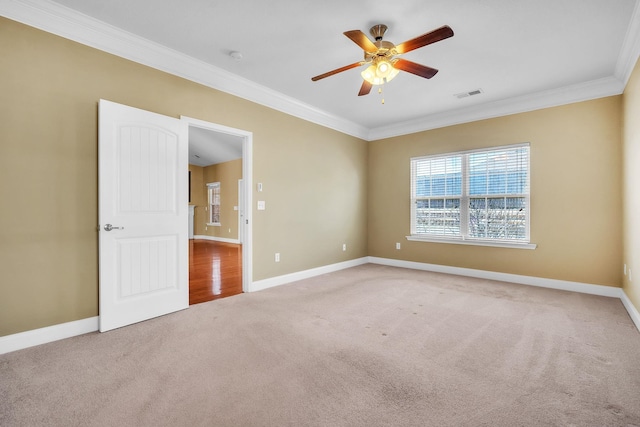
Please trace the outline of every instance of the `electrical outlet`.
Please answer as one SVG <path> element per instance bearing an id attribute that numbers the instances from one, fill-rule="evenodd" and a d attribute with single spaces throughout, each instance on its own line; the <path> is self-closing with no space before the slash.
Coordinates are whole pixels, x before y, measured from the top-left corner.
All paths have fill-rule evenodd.
<path id="1" fill-rule="evenodd" d="M 397 242 L 396 245 L 396 250 L 400 250 L 401 248 L 401 243 Z"/>
<path id="2" fill-rule="evenodd" d="M 275 253 L 275 262 L 280 262 L 280 253 Z"/>
<path id="3" fill-rule="evenodd" d="M 345 251 L 347 250 L 347 246 L 345 242 L 342 246 L 342 250 Z"/>

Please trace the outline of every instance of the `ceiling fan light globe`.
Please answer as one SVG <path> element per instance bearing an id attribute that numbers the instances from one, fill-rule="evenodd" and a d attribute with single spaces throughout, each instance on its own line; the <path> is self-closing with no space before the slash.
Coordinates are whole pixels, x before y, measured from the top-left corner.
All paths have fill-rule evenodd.
<path id="1" fill-rule="evenodd" d="M 398 75 L 400 70 L 396 69 L 395 67 L 391 67 L 391 69 L 387 77 L 386 78 L 386 82 L 388 82 L 390 81 Z"/>
<path id="2" fill-rule="evenodd" d="M 368 66 L 361 74 L 361 75 L 365 80 L 369 81 L 375 77 L 375 67 L 373 66 Z"/>
<path id="3" fill-rule="evenodd" d="M 399 70 L 395 68 L 391 62 L 384 60 L 371 65 L 361 72 L 362 78 L 368 82 L 373 85 L 382 85 L 387 82 L 391 81 L 399 72 Z M 383 72 L 379 72 L 382 67 Z"/>
<path id="4" fill-rule="evenodd" d="M 373 85 L 379 85 L 384 83 L 384 79 L 377 76 L 376 73 L 376 67 L 375 65 L 371 65 L 365 69 L 361 74 L 362 78 L 368 82 Z"/>
<path id="5" fill-rule="evenodd" d="M 384 60 L 378 62 L 375 72 L 378 77 L 382 78 L 386 78 L 391 72 L 392 67 L 390 63 L 388 61 Z"/>

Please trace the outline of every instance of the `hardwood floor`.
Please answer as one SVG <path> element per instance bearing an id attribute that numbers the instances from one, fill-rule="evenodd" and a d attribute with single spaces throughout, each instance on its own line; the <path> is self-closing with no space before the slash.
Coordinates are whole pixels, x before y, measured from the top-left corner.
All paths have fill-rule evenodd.
<path id="1" fill-rule="evenodd" d="M 195 304 L 242 293 L 242 245 L 225 243 L 207 240 L 191 239 L 189 243 L 189 305 Z"/>

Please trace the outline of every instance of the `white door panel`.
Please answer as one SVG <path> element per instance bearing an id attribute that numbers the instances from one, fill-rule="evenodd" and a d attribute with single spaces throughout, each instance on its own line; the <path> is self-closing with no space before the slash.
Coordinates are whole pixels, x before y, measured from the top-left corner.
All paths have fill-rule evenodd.
<path id="1" fill-rule="evenodd" d="M 102 100 L 99 106 L 99 140 L 100 330 L 105 331 L 165 314 L 188 307 L 188 220 L 187 185 L 188 128 L 184 121 Z M 109 223 L 114 227 L 110 232 L 105 229 Z"/>

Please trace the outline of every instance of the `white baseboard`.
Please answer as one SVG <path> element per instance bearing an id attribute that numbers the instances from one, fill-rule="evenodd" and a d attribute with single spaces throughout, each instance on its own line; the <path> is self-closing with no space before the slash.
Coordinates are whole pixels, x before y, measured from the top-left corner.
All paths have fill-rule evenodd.
<path id="1" fill-rule="evenodd" d="M 639 332 L 640 332 L 640 313 L 632 303 L 622 288 L 599 285 L 527 276 L 447 266 L 406 261 L 374 257 L 368 257 L 370 263 L 390 266 L 428 271 L 494 280 L 575 292 L 601 296 L 619 298 L 627 311 Z"/>
<path id="2" fill-rule="evenodd" d="M 472 277 L 555 289 L 602 296 L 619 298 L 627 311 L 636 327 L 640 332 L 640 313 L 631 302 L 625 292 L 620 288 L 528 276 L 430 264 L 374 257 L 365 257 L 311 269 L 257 281 L 250 284 L 250 292 L 258 291 L 277 286 L 369 263 Z M 0 354 L 2 354 L 99 330 L 99 317 L 94 317 L 24 332 L 2 337 L 0 337 Z"/>
<path id="3" fill-rule="evenodd" d="M 0 354 L 3 354 L 43 344 L 88 333 L 98 331 L 99 327 L 99 318 L 98 316 L 65 323 L 5 336 L 0 338 Z"/>
<path id="4" fill-rule="evenodd" d="M 624 306 L 629 314 L 639 332 L 640 330 L 640 313 L 632 303 L 625 292 L 621 289 L 621 296 L 620 298 Z"/>
<path id="5" fill-rule="evenodd" d="M 255 281 L 250 285 L 250 292 L 258 291 L 277 286 L 333 272 L 365 264 L 369 262 L 367 257 L 366 257 L 356 259 L 329 265 L 315 268 L 266 279 Z"/>
<path id="6" fill-rule="evenodd" d="M 194 239 L 199 239 L 215 241 L 226 243 L 236 244 L 240 244 L 240 241 L 237 239 L 231 239 L 219 237 L 210 236 L 206 235 L 194 235 Z"/>
<path id="7" fill-rule="evenodd" d="M 595 295 L 611 297 L 621 298 L 622 289 L 617 287 L 589 284 L 553 279 L 535 277 L 496 272 L 472 269 L 431 264 L 399 260 L 374 257 L 369 257 L 369 263 L 413 269 L 479 278 L 555 289 Z"/>

